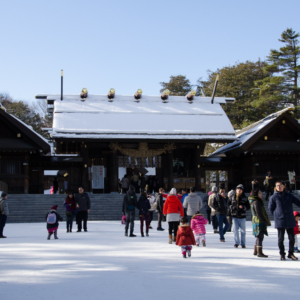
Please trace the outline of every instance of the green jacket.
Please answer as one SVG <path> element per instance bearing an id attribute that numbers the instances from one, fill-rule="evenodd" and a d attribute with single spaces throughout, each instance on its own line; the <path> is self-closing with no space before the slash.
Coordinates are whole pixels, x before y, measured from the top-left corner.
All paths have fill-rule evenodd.
<path id="1" fill-rule="evenodd" d="M 264 203 L 262 199 L 256 196 L 250 196 L 249 198 L 249 202 L 251 207 L 252 219 L 252 224 L 253 234 L 256 238 L 262 231 L 264 235 L 268 235 L 267 228 L 267 226 L 271 226 L 271 223 L 264 206 Z"/>

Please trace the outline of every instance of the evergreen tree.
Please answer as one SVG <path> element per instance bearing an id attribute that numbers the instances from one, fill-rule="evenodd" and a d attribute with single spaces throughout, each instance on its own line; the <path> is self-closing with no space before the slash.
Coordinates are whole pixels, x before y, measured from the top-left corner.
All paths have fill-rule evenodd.
<path id="1" fill-rule="evenodd" d="M 45 137 L 47 136 L 47 132 L 46 134 L 42 129 L 44 127 L 49 127 L 45 125 L 46 118 L 45 120 L 46 115 L 44 116 L 41 115 L 33 108 L 27 103 L 23 101 L 15 101 L 11 99 L 8 95 L 0 95 L 0 101 L 3 107 L 5 107 L 7 113 L 11 114 L 23 122 L 27 125 L 31 126 L 33 130 Z M 47 125 L 51 125 L 47 119 L 48 123 Z"/>
<path id="2" fill-rule="evenodd" d="M 168 89 L 170 91 L 170 95 L 179 96 L 184 96 L 188 94 L 192 89 L 192 86 L 190 82 L 186 77 L 187 76 L 180 75 L 176 75 L 178 76 L 170 76 L 170 78 L 169 82 L 160 82 L 160 84 L 163 88 L 159 91 L 162 93 L 165 89 Z"/>
<path id="3" fill-rule="evenodd" d="M 265 67 L 264 72 L 269 74 L 268 78 L 261 80 L 256 83 L 256 87 L 259 98 L 253 103 L 254 107 L 265 109 L 269 107 L 273 112 L 281 109 L 285 107 L 289 104 L 293 104 L 295 107 L 299 106 L 300 94 L 300 89 L 298 85 L 300 66 L 299 60 L 300 56 L 300 50 L 298 37 L 300 33 L 296 33 L 292 28 L 289 28 L 281 34 L 281 39 L 278 40 L 286 45 L 277 50 L 272 49 L 267 59 L 268 65 Z"/>
<path id="4" fill-rule="evenodd" d="M 208 80 L 204 81 L 200 79 L 198 81 L 198 91 L 202 86 L 207 96 L 213 95 L 212 94 L 216 77 L 219 73 L 220 77 L 215 97 L 216 96 L 223 97 L 223 96 L 236 98 L 235 103 L 222 105 L 231 122 L 236 129 L 242 128 L 264 117 L 265 116 L 263 111 L 255 108 L 250 104 L 258 97 L 252 90 L 255 86 L 255 81 L 265 79 L 270 75 L 264 72 L 263 70 L 267 63 L 260 61 L 252 62 L 248 61 L 219 69 L 214 72 L 208 70 Z"/>

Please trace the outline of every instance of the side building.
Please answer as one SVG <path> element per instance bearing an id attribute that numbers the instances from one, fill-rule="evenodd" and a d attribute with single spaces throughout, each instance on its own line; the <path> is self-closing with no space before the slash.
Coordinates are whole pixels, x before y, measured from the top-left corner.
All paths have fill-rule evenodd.
<path id="1" fill-rule="evenodd" d="M 41 160 L 43 156 L 50 153 L 50 146 L 47 140 L 38 134 L 29 126 L 28 126 L 20 120 L 6 112 L 5 108 L 0 105 L 0 182 L 2 182 L 1 186 L 5 187 L 8 193 L 15 194 L 40 193 L 44 193 L 44 183 L 41 179 L 43 176 L 43 167 L 41 163 Z M 35 166 L 31 165 L 32 161 L 40 161 Z"/>
<path id="2" fill-rule="evenodd" d="M 202 167 L 207 169 L 226 170 L 228 173 L 228 189 L 233 188 L 241 182 L 249 193 L 251 190 L 251 183 L 254 178 L 258 180 L 261 189 L 264 189 L 263 183 L 266 177 L 267 172 L 270 171 L 274 180 L 279 179 L 289 183 L 288 172 L 296 172 L 296 188 L 299 189 L 300 185 L 300 125 L 293 115 L 293 108 L 286 108 L 263 119 L 237 132 L 237 140 L 219 149 L 207 158 L 202 159 Z"/>

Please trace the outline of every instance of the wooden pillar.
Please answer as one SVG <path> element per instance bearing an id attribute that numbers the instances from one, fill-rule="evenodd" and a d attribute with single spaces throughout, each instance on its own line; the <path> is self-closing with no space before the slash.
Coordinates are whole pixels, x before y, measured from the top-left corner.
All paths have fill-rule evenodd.
<path id="1" fill-rule="evenodd" d="M 201 147 L 198 145 L 195 150 L 194 158 L 195 164 L 195 185 L 196 191 L 201 191 L 201 166 L 200 161 Z"/>
<path id="2" fill-rule="evenodd" d="M 114 192 L 112 193 L 118 192 L 118 158 L 117 153 L 111 152 L 110 159 L 110 163 L 108 169 L 108 178 L 110 190 L 110 192 Z"/>
<path id="3" fill-rule="evenodd" d="M 83 158 L 82 165 L 82 186 L 84 189 L 84 191 L 89 192 L 89 186 L 88 169 L 88 149 L 86 144 L 82 144 L 81 150 L 82 158 Z"/>
<path id="4" fill-rule="evenodd" d="M 25 175 L 24 180 L 24 194 L 28 194 L 29 192 L 29 167 L 28 163 L 26 162 L 24 163 L 27 163 L 27 165 L 24 165 L 24 177 Z"/>
<path id="5" fill-rule="evenodd" d="M 39 189 L 39 194 L 44 194 L 44 168 L 40 167 L 38 168 L 39 172 L 39 186 L 38 191 Z"/>
<path id="6" fill-rule="evenodd" d="M 167 162 L 168 178 L 168 192 L 172 189 L 174 184 L 173 182 L 174 178 L 173 175 L 173 152 L 169 153 L 167 153 Z"/>

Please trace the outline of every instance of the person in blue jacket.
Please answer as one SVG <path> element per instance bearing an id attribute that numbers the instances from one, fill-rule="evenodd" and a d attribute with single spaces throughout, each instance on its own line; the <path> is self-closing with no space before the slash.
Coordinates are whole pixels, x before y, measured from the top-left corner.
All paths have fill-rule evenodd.
<path id="1" fill-rule="evenodd" d="M 288 258 L 295 260 L 299 260 L 294 254 L 294 245 L 295 241 L 294 232 L 294 228 L 296 224 L 295 218 L 293 212 L 293 203 L 299 207 L 300 207 L 300 200 L 291 194 L 286 192 L 284 184 L 282 181 L 277 181 L 275 185 L 275 191 L 274 195 L 270 197 L 269 205 L 269 209 L 271 213 L 274 217 L 275 223 L 275 228 L 277 228 L 278 234 L 278 244 L 280 252 L 281 260 L 285 260 L 285 256 L 284 237 L 286 230 L 289 240 L 289 251 Z"/>

